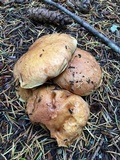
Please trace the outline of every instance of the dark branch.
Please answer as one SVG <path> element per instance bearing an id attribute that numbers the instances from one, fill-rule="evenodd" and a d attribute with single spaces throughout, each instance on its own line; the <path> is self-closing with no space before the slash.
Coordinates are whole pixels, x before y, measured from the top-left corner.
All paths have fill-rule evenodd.
<path id="1" fill-rule="evenodd" d="M 105 36 L 99 32 L 93 27 L 89 24 L 83 20 L 78 16 L 71 12 L 61 5 L 52 1 L 53 0 L 43 0 L 43 1 L 56 7 L 67 14 L 71 17 L 78 23 L 80 24 L 94 35 L 101 39 L 102 41 L 103 42 L 108 46 L 114 51 L 120 55 L 120 47 L 115 44 L 115 43 Z"/>

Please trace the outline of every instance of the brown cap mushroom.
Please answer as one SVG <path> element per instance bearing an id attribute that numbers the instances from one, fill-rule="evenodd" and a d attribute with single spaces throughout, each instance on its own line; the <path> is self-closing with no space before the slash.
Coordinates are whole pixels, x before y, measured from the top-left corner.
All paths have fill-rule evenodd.
<path id="1" fill-rule="evenodd" d="M 73 55 L 73 56 L 66 70 L 60 75 L 54 79 L 54 82 L 62 88 L 66 89 L 72 92 L 73 93 L 77 94 L 81 96 L 85 96 L 90 94 L 91 93 L 101 85 L 102 79 L 102 72 L 100 66 L 96 60 L 89 52 L 82 50 L 78 48 L 77 48 Z"/>
<path id="2" fill-rule="evenodd" d="M 16 95 L 21 102 L 27 102 L 27 100 L 28 100 L 31 95 L 32 97 L 33 91 L 34 90 L 36 89 L 29 89 L 21 88 L 20 86 L 16 88 Z"/>
<path id="3" fill-rule="evenodd" d="M 83 128 L 86 124 L 88 120 L 89 114 L 89 107 L 88 103 L 83 100 L 80 96 L 73 94 L 66 90 L 60 89 L 56 89 L 55 86 L 51 86 L 47 87 L 45 86 L 41 86 L 41 87 L 33 92 L 33 94 L 28 100 L 26 110 L 29 116 L 30 120 L 34 123 L 40 123 L 46 126 L 50 131 L 51 137 L 55 138 L 57 140 L 58 146 L 64 146 L 66 147 L 70 145 L 75 139 L 79 137 L 81 133 Z"/>
<path id="4" fill-rule="evenodd" d="M 65 34 L 64 34 L 54 33 L 56 34 L 51 34 L 43 36 L 34 42 L 26 53 L 22 56 L 20 58 L 17 62 L 14 67 L 13 73 L 16 80 L 19 80 L 21 88 L 32 88 L 41 85 L 47 81 L 47 80 L 57 76 L 64 71 L 67 66 L 69 61 L 70 61 L 72 55 L 76 48 L 77 44 L 77 40 L 69 35 Z"/>

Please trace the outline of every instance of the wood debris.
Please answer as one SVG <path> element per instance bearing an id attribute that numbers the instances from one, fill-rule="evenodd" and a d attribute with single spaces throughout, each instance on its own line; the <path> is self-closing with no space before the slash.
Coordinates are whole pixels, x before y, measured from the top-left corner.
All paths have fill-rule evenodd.
<path id="1" fill-rule="evenodd" d="M 77 0 L 66 0 L 66 4 L 71 8 L 74 10 L 77 10 L 78 12 L 87 13 L 90 11 L 90 7 L 92 2 L 94 1 L 92 0 L 81 0 L 83 1 Z"/>

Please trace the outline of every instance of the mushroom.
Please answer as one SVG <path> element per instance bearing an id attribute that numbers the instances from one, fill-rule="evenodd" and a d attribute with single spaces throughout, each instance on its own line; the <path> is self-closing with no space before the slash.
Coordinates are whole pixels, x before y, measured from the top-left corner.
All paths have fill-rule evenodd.
<path id="1" fill-rule="evenodd" d="M 21 102 L 27 102 L 27 100 L 28 100 L 31 95 L 32 97 L 33 91 L 34 90 L 35 90 L 35 88 L 33 89 L 29 89 L 21 88 L 20 86 L 16 88 L 16 95 Z"/>
<path id="2" fill-rule="evenodd" d="M 27 52 L 21 56 L 19 60 L 16 63 L 14 67 L 13 72 L 15 79 L 19 81 L 22 88 L 27 88 L 27 89 L 35 87 L 41 85 L 47 81 L 47 80 L 57 76 L 65 70 L 67 66 L 69 61 L 70 61 L 71 57 L 75 50 L 77 45 L 77 40 L 69 35 L 67 34 L 53 33 L 55 34 L 50 34 L 43 36 L 37 40 L 32 44 Z"/>
<path id="3" fill-rule="evenodd" d="M 75 139 L 79 137 L 82 131 L 88 120 L 89 116 L 89 106 L 87 102 L 86 102 L 79 96 L 69 92 L 69 91 L 63 89 L 59 89 L 54 86 L 40 86 L 39 88 L 34 91 L 33 90 L 33 94 L 28 100 L 26 108 L 26 111 L 32 123 L 39 123 L 46 126 L 50 131 L 51 137 L 55 138 L 57 140 L 58 146 L 62 146 L 66 147 L 70 145 Z"/>
<path id="4" fill-rule="evenodd" d="M 89 52 L 82 50 L 78 48 L 77 48 L 73 55 L 71 60 L 67 68 L 64 72 L 54 79 L 54 83 L 55 83 L 60 86 L 60 87 L 65 89 L 71 91 L 71 92 L 81 96 L 85 96 L 88 95 L 94 91 L 101 85 L 102 79 L 102 72 L 100 66 L 96 60 Z"/>

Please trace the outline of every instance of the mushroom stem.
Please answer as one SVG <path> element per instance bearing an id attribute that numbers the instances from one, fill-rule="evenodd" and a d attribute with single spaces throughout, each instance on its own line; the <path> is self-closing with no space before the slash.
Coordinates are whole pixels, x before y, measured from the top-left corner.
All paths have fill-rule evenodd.
<path id="1" fill-rule="evenodd" d="M 78 16 L 71 12 L 61 5 L 57 3 L 53 2 L 55 1 L 49 0 L 45 0 L 43 1 L 54 6 L 67 14 L 71 17 L 78 23 L 80 24 L 94 35 L 101 39 L 102 41 L 114 51 L 116 52 L 116 54 L 120 56 L 120 47 L 116 45 L 113 41 L 108 38 L 101 33 L 99 32 L 93 27 L 88 23 L 82 19 Z"/>

